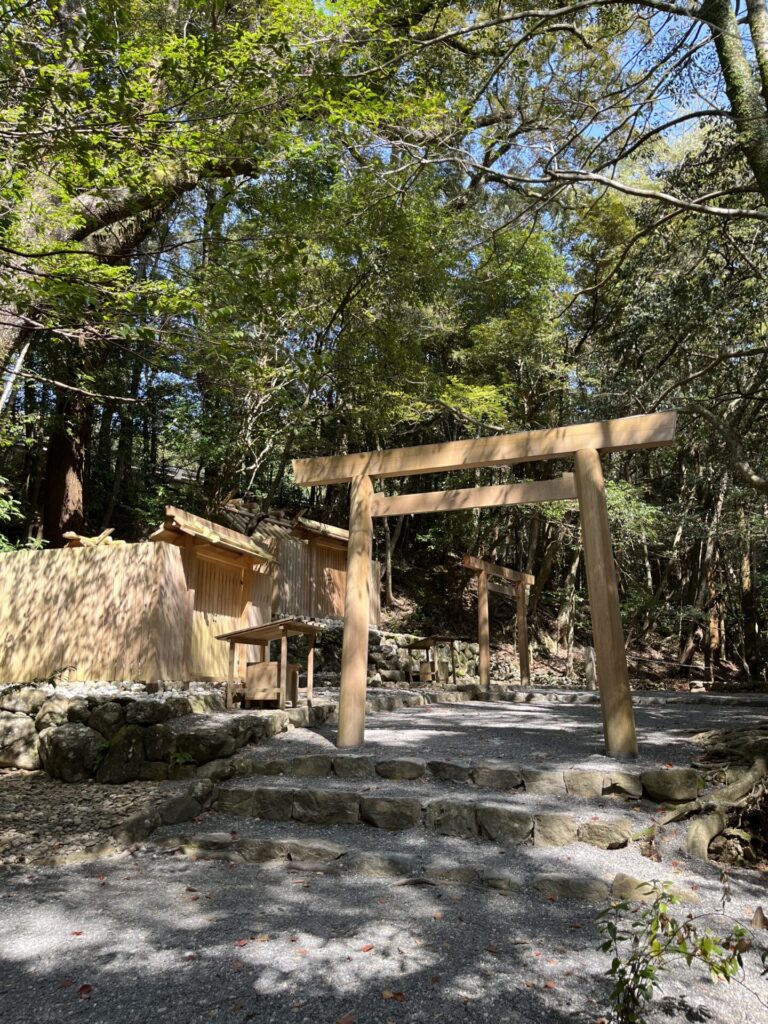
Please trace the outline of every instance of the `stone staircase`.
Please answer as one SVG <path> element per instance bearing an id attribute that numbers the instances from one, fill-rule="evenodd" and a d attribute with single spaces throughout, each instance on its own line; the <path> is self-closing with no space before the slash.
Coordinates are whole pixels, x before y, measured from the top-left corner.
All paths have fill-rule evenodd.
<path id="1" fill-rule="evenodd" d="M 196 820 L 159 828 L 149 841 L 158 851 L 292 869 L 389 877 L 411 884 L 461 883 L 510 892 L 532 889 L 552 899 L 568 897 L 592 901 L 641 896 L 650 880 L 660 877 L 656 862 L 646 859 L 655 833 L 654 821 L 660 802 L 690 800 L 698 794 L 703 783 L 693 769 L 627 770 L 525 766 L 498 759 L 474 761 L 376 757 L 365 753 L 316 753 L 281 757 L 263 749 L 250 752 L 215 779 Z"/>

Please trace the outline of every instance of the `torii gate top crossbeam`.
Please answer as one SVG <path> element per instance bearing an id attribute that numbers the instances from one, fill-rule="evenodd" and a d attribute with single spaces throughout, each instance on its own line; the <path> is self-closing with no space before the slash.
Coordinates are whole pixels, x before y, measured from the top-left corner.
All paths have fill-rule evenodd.
<path id="1" fill-rule="evenodd" d="M 533 586 L 535 582 L 535 575 L 515 570 L 471 556 L 465 555 L 462 559 L 462 566 L 476 572 L 484 572 L 491 576 L 516 584 L 521 583 L 527 586 Z"/>
<path id="2" fill-rule="evenodd" d="M 346 455 L 293 460 L 294 476 L 297 484 L 304 487 L 345 483 L 361 475 L 376 478 L 405 476 L 525 462 L 573 456 L 578 450 L 589 449 L 606 452 L 657 447 L 673 443 L 677 413 L 661 412 L 576 425 L 497 436 Z"/>

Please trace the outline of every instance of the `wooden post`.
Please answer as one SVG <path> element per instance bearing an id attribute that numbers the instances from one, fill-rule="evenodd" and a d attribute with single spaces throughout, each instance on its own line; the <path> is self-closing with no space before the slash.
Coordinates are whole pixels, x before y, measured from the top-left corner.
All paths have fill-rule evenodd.
<path id="1" fill-rule="evenodd" d="M 313 692 L 314 657 L 315 649 L 315 636 L 310 633 L 307 637 L 307 684 L 306 688 L 307 704 L 310 708 L 312 704 Z"/>
<path id="2" fill-rule="evenodd" d="M 625 758 L 637 757 L 638 751 L 620 611 L 618 591 L 608 517 L 604 481 L 599 453 L 590 448 L 577 451 L 575 457 L 575 473 L 580 511 L 592 626 L 603 717 L 606 752 L 610 757 Z"/>
<path id="3" fill-rule="evenodd" d="M 489 627 L 488 575 L 488 573 L 483 570 L 478 573 L 478 632 L 479 654 L 479 676 L 480 686 L 486 688 L 490 687 L 490 650 Z"/>
<path id="4" fill-rule="evenodd" d="M 236 651 L 236 644 L 232 640 L 229 645 L 228 676 L 226 695 L 226 707 L 230 709 L 233 705 L 233 697 L 234 675 Z"/>
<path id="5" fill-rule="evenodd" d="M 287 692 L 288 660 L 288 635 L 284 632 L 281 638 L 279 664 L 278 669 L 280 694 L 278 704 L 282 711 L 285 707 Z"/>
<path id="6" fill-rule="evenodd" d="M 438 683 L 438 646 L 436 642 L 432 646 L 432 658 L 433 662 L 432 675 L 432 682 L 435 687 Z"/>
<path id="7" fill-rule="evenodd" d="M 457 684 L 456 658 L 455 655 L 455 641 L 451 640 L 450 645 L 451 665 L 453 681 L 454 686 L 458 685 Z"/>
<path id="8" fill-rule="evenodd" d="M 515 587 L 516 595 L 516 624 L 517 642 L 521 685 L 526 686 L 530 685 L 530 669 L 528 635 L 526 597 L 526 588 L 524 583 L 518 582 Z"/>
<path id="9" fill-rule="evenodd" d="M 372 522 L 371 511 L 373 488 L 370 477 L 362 475 L 354 478 L 351 487 L 347 573 L 339 709 L 339 723 L 336 744 L 341 748 L 361 746 L 364 741 L 365 713 L 368 655 L 368 638 L 370 595 L 370 574 L 372 543 Z"/>

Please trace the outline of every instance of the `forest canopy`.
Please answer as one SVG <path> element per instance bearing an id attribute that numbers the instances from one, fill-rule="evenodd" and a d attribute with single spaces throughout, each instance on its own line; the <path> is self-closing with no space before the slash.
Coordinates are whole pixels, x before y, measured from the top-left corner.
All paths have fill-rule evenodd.
<path id="1" fill-rule="evenodd" d="M 4 545 L 61 544 L 64 531 L 144 537 L 170 502 L 219 520 L 232 496 L 346 525 L 348 493 L 340 487 L 303 492 L 292 483 L 290 458 L 478 436 L 667 409 L 681 413 L 677 445 L 661 452 L 618 455 L 605 461 L 626 631 L 635 642 L 668 637 L 685 658 L 698 643 L 711 666 L 727 660 L 744 672 L 761 672 L 768 587 L 765 565 L 768 207 L 768 14 L 764 0 L 707 0 L 700 4 L 598 0 L 556 4 L 336 0 L 61 2 L 0 3 L 1 178 L 0 257 L 0 528 Z M 536 573 L 531 621 L 569 633 L 579 626 L 583 582 L 576 510 L 552 505 L 380 523 L 376 539 L 382 560 L 434 566 L 468 550 Z M 452 487 L 552 474 L 568 466 L 536 465 L 453 474 Z M 422 618 L 444 614 L 437 599 L 422 594 Z M 449 485 L 438 478 L 410 482 L 413 489 Z"/>

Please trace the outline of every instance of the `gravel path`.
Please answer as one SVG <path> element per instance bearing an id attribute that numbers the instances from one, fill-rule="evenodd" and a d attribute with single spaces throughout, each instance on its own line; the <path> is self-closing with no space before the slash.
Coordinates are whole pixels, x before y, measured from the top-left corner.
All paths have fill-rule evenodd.
<path id="1" fill-rule="evenodd" d="M 365 752 L 379 757 L 460 758 L 474 761 L 486 758 L 500 758 L 532 765 L 540 762 L 548 767 L 625 768 L 629 765 L 606 757 L 603 751 L 602 722 L 600 707 L 560 704 L 470 703 L 404 709 L 367 716 Z M 631 766 L 650 767 L 667 765 L 686 766 L 702 752 L 690 740 L 691 734 L 708 729 L 752 725 L 761 718 L 768 720 L 768 709 L 714 705 L 675 703 L 666 706 L 635 708 L 640 756 Z M 316 730 L 297 730 L 279 735 L 270 745 L 260 748 L 265 758 L 312 752 L 335 752 L 335 725 L 325 725 Z"/>
<path id="2" fill-rule="evenodd" d="M 606 1010 L 606 955 L 594 952 L 598 941 L 593 908 L 567 901 L 551 903 L 534 894 L 503 895 L 470 887 L 410 886 L 352 876 L 334 877 L 216 861 L 189 861 L 143 854 L 84 866 L 33 870 L 4 879 L 0 944 L 0 990 L 3 1024 L 56 1024 L 74 1020 L 102 1024 L 191 1024 L 199 1022 L 299 1024 L 388 1024 L 392 1022 L 508 1022 L 518 1024 L 594 1024 Z M 679 1024 L 689 1020 L 726 1024 L 765 1020 L 763 1007 L 740 985 L 713 987 L 698 969 L 670 975 L 651 1020 Z M 752 895 L 735 882 L 732 911 L 741 921 L 753 906 Z M 751 984 L 768 1000 L 768 987 L 758 979 L 754 953 L 747 956 Z"/>
<path id="3" fill-rule="evenodd" d="M 596 906 L 566 899 L 551 902 L 528 884 L 535 872 L 563 872 L 612 879 L 619 870 L 640 878 L 668 878 L 697 897 L 680 912 L 711 916 L 720 909 L 719 869 L 685 858 L 682 826 L 666 828 L 659 844 L 660 864 L 642 856 L 638 844 L 609 852 L 586 846 L 501 848 L 492 843 L 444 837 L 420 828 L 394 834 L 360 826 L 315 827 L 212 814 L 155 832 L 146 849 L 86 863 L 49 867 L 34 864 L 14 865 L 0 875 L 0 1018 L 3 1024 L 58 1024 L 74 1020 L 98 1024 L 422 1024 L 486 1024 L 596 1024 L 607 1012 L 607 955 L 597 952 Z M 470 760 L 499 757 L 541 767 L 613 767 L 602 754 L 600 710 L 593 706 L 482 704 L 411 709 L 369 716 L 366 752 L 381 757 L 462 758 Z M 301 865 L 271 866 L 189 858 L 157 851 L 152 843 L 171 836 L 217 831 L 249 837 L 323 838 L 358 851 L 409 853 L 422 863 L 439 858 L 519 872 L 522 890 L 504 894 L 476 885 L 407 885 L 348 872 L 323 873 Z M 0 775 L 0 813 L 27 836 L 88 846 L 94 837 L 160 788 L 150 782 L 121 787 L 56 784 L 35 773 Z M 672 970 L 649 1017 L 653 1024 L 756 1024 L 768 1019 L 768 979 L 762 978 L 756 949 L 746 953 L 747 985 L 713 986 L 698 968 Z M 638 765 L 687 764 L 699 753 L 688 737 L 697 730 L 753 724 L 763 713 L 749 708 L 671 705 L 636 710 L 642 754 Z M 745 926 L 759 904 L 768 912 L 768 884 L 758 872 L 733 872 L 729 913 Z M 288 732 L 257 749 L 267 757 L 334 750 L 334 728 Z M 370 783 L 307 779 L 308 785 L 357 787 Z M 624 803 L 601 801 L 605 813 L 623 814 Z M 592 809 L 589 801 L 571 801 L 561 810 Z M 381 790 L 401 788 L 381 779 Z M 645 815 L 649 810 L 636 805 L 631 814 Z"/>

